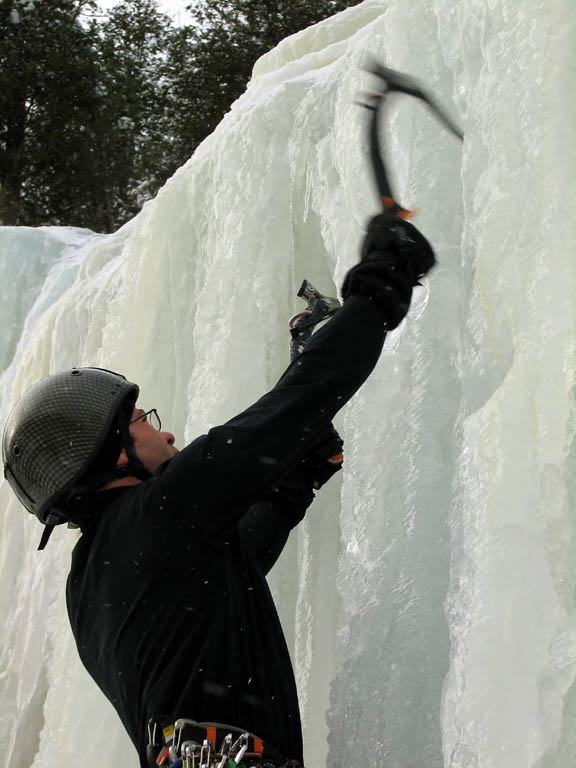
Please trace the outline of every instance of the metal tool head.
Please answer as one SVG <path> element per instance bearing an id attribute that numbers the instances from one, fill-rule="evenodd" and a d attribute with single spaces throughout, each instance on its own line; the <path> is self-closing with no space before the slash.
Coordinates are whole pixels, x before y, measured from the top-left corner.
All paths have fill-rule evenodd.
<path id="1" fill-rule="evenodd" d="M 427 100 L 427 96 L 421 85 L 417 79 L 413 77 L 384 66 L 383 64 L 373 57 L 369 57 L 364 67 L 366 71 L 381 79 L 384 92 L 389 92 L 393 91 L 405 93 L 414 97 Z"/>
<path id="2" fill-rule="evenodd" d="M 302 298 L 309 302 L 306 310 L 312 313 L 316 322 L 319 322 L 318 318 L 322 316 L 328 317 L 339 309 L 341 305 L 338 299 L 322 295 L 309 281 L 304 280 L 297 294 L 297 296 Z"/>
<path id="3" fill-rule="evenodd" d="M 424 101 L 448 130 L 463 141 L 463 132 L 429 91 L 423 87 L 419 80 L 414 77 L 387 67 L 373 57 L 369 57 L 364 66 L 364 70 L 374 75 L 380 79 L 382 87 L 381 98 L 391 92 L 403 93 Z M 373 109 L 378 107 L 378 102 L 374 105 L 363 105 Z"/>

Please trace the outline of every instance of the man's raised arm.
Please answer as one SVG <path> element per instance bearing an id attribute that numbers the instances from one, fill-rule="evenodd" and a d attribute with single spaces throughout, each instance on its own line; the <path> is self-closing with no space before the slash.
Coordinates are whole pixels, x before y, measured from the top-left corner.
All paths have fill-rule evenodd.
<path id="1" fill-rule="evenodd" d="M 162 468 L 157 477 L 162 490 L 173 504 L 181 504 L 181 499 L 202 499 L 201 528 L 207 534 L 237 521 L 245 510 L 264 496 L 307 452 L 319 433 L 358 390 L 373 370 L 381 352 L 387 330 L 397 326 L 408 310 L 413 285 L 435 263 L 431 248 L 421 234 L 407 222 L 383 215 L 371 220 L 360 261 L 348 274 L 343 287 L 344 305 L 325 325 L 314 334 L 299 357 L 294 360 L 274 388 L 241 413 L 192 442 Z M 188 503 L 184 512 L 191 521 L 194 516 L 194 504 Z"/>

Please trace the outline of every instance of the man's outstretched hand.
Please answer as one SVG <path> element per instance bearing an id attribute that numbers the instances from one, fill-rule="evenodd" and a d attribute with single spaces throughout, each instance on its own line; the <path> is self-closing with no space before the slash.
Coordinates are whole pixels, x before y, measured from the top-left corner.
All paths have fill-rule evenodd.
<path id="1" fill-rule="evenodd" d="M 396 328 L 407 313 L 411 299 L 413 286 L 418 285 L 420 280 L 436 263 L 435 255 L 427 239 L 409 221 L 384 213 L 374 217 L 369 223 L 361 251 L 361 261 L 347 272 L 342 288 L 342 295 L 344 300 L 353 295 L 363 295 L 369 297 L 386 312 L 388 329 Z"/>

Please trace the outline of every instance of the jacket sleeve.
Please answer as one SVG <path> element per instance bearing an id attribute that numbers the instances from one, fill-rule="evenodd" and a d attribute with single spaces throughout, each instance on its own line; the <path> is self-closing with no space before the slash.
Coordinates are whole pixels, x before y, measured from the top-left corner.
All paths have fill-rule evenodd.
<path id="1" fill-rule="evenodd" d="M 332 318 L 314 334 L 299 357 L 293 361 L 274 388 L 237 416 L 193 441 L 157 470 L 156 478 L 159 488 L 173 510 L 186 517 L 199 533 L 208 536 L 237 523 L 250 506 L 264 497 L 307 453 L 321 431 L 356 392 L 374 369 L 384 343 L 386 317 L 384 311 L 365 296 L 351 296 Z"/>
<path id="2" fill-rule="evenodd" d="M 291 530 L 303 519 L 308 508 L 314 500 L 311 476 L 298 465 L 263 498 L 250 507 L 239 523 L 238 529 L 243 548 L 248 559 L 266 575 L 277 561 L 288 539 Z"/>
<path id="3" fill-rule="evenodd" d="M 242 546 L 248 558 L 266 575 L 278 559 L 288 539 L 290 531 L 303 519 L 307 510 L 314 500 L 313 490 L 319 490 L 342 466 L 342 455 L 343 441 L 331 423 L 320 434 L 308 453 L 266 496 L 251 507 L 241 520 L 238 527 Z M 339 460 L 335 462 L 332 459 L 336 454 Z"/>

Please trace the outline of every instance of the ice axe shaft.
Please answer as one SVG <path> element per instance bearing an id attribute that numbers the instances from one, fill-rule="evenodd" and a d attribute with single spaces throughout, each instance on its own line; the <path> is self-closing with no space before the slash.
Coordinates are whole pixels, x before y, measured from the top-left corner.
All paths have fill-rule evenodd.
<path id="1" fill-rule="evenodd" d="M 370 153 L 374 177 L 377 189 L 385 211 L 401 218 L 410 218 L 412 212 L 398 203 L 392 191 L 382 154 L 379 135 L 379 126 L 382 112 L 386 104 L 388 95 L 393 92 L 403 93 L 424 101 L 435 115 L 447 129 L 462 141 L 463 133 L 458 126 L 430 93 L 425 90 L 415 78 L 391 69 L 372 59 L 365 65 L 365 70 L 379 78 L 381 90 L 365 94 L 371 103 L 358 102 L 363 106 L 373 112 L 369 127 L 369 133 Z"/>

